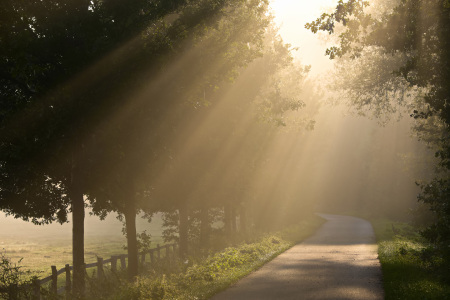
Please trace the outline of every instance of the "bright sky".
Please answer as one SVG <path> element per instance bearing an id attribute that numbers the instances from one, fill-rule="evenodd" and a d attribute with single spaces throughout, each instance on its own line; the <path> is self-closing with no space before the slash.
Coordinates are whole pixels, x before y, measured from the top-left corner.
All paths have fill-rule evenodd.
<path id="1" fill-rule="evenodd" d="M 294 47 L 299 47 L 299 51 L 295 55 L 303 64 L 312 66 L 312 73 L 316 75 L 331 67 L 331 62 L 325 55 L 326 44 L 319 40 L 318 36 L 313 34 L 304 28 L 305 24 L 314 20 L 324 12 L 328 11 L 337 5 L 338 0 L 271 0 L 271 6 L 275 16 L 275 20 L 280 28 L 280 33 L 285 42 L 289 43 Z"/>

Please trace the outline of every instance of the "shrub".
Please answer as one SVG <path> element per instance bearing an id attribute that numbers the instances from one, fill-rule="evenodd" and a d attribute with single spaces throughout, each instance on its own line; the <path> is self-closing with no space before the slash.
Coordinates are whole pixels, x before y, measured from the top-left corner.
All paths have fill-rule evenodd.
<path id="1" fill-rule="evenodd" d="M 5 253 L 1 252 L 0 255 L 0 298 L 6 299 L 13 298 L 26 298 L 25 294 L 28 292 L 18 286 L 30 283 L 32 281 L 24 279 L 26 275 L 30 275 L 30 271 L 24 271 L 22 266 L 20 266 L 22 259 L 16 262 L 12 262 L 11 259 L 7 257 Z"/>

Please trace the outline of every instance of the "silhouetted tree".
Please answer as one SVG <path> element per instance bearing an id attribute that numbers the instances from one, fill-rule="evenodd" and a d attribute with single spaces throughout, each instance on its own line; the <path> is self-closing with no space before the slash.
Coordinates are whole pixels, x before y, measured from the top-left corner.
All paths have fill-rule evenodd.
<path id="1" fill-rule="evenodd" d="M 115 92 L 110 84 L 120 82 L 131 65 L 125 67 L 121 51 L 125 49 L 133 54 L 134 40 L 154 21 L 177 10 L 186 1 L 136 1 L 129 3 L 118 1 L 78 1 L 69 3 L 64 1 L 37 1 L 27 2 L 5 1 L 0 8 L 1 23 L 0 28 L 0 51 L 1 121 L 0 125 L 2 140 L 1 146 L 2 208 L 15 216 L 40 222 L 65 221 L 68 209 L 73 213 L 73 243 L 74 289 L 82 294 L 84 287 L 84 195 L 91 170 L 89 166 L 96 154 L 96 128 L 107 112 L 120 103 L 120 98 L 113 104 L 109 96 Z M 47 206 L 42 196 L 30 197 L 30 193 L 45 196 L 49 194 Z M 29 209 L 23 209 L 24 202 Z"/>

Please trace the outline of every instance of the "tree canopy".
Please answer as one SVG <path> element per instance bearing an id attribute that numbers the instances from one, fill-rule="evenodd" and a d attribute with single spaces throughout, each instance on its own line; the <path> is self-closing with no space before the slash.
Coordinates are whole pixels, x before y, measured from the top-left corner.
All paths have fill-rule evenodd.
<path id="1" fill-rule="evenodd" d="M 129 275 L 132 280 L 137 274 L 137 248 L 135 218 L 138 211 L 180 211 L 179 224 L 181 235 L 182 209 L 189 202 L 190 209 L 203 211 L 224 206 L 230 228 L 236 229 L 236 209 L 245 201 L 250 187 L 249 176 L 263 160 L 261 146 L 274 128 L 287 123 L 286 114 L 304 107 L 303 100 L 286 92 L 287 88 L 278 82 L 283 75 L 290 87 L 302 85 L 308 69 L 293 66 L 289 48 L 269 25 L 268 1 L 219 0 L 185 1 L 83 1 L 67 3 L 63 1 L 43 1 L 19 2 L 10 0 L 0 7 L 0 136 L 0 209 L 15 217 L 41 224 L 57 221 L 66 223 L 68 212 L 73 214 L 73 257 L 75 290 L 82 294 L 84 287 L 84 208 L 88 204 L 102 217 L 113 210 L 125 218 L 129 256 Z M 224 99 L 231 102 L 219 119 L 224 122 L 205 134 L 199 141 L 199 147 L 186 156 L 182 154 L 177 141 L 194 122 L 210 114 L 209 109 Z M 159 179 L 163 171 L 176 169 L 176 177 L 170 177 L 170 186 L 177 194 L 157 194 Z M 210 169 L 208 163 L 214 164 L 223 147 L 231 147 L 240 154 L 233 158 L 228 152 L 226 160 L 231 162 L 224 174 L 220 164 Z M 237 136 L 241 137 L 230 144 L 226 143 Z M 256 124 L 258 119 L 268 124 Z M 312 127 L 309 121 L 301 125 Z M 202 224 L 210 224 L 211 218 Z"/>
<path id="2" fill-rule="evenodd" d="M 57 220 L 64 222 L 69 211 L 73 212 L 74 236 L 74 286 L 83 290 L 82 267 L 84 262 L 83 243 L 84 195 L 94 190 L 92 183 L 97 182 L 105 170 L 101 166 L 115 161 L 116 180 L 120 180 L 125 190 L 130 190 L 124 181 L 130 181 L 130 172 L 140 164 L 137 158 L 145 157 L 148 147 L 132 148 L 138 142 L 153 142 L 148 135 L 142 138 L 143 126 L 156 127 L 154 121 L 163 118 L 161 109 L 171 106 L 176 94 L 168 88 L 170 75 L 177 75 L 172 80 L 180 91 L 181 69 L 176 69 L 177 74 L 166 74 L 165 91 L 173 92 L 171 96 L 164 95 L 160 90 L 145 90 L 150 94 L 137 96 L 133 91 L 140 90 L 151 81 L 175 54 L 185 51 L 185 45 L 188 40 L 201 39 L 211 29 L 220 28 L 225 20 L 233 19 L 234 31 L 244 24 L 252 24 L 248 18 L 261 18 L 265 10 L 265 1 L 205 1 L 200 2 L 174 1 L 135 1 L 131 4 L 120 1 L 85 1 L 69 3 L 58 1 L 45 2 L 39 1 L 26 2 L 8 1 L 0 9 L 2 20 L 0 27 L 1 57 L 1 114 L 0 127 L 2 139 L 1 146 L 1 208 L 15 216 L 41 223 Z M 252 56 L 239 55 L 228 59 L 231 69 L 240 58 L 239 66 L 243 66 Z M 241 43 L 257 41 L 254 32 L 246 37 L 239 36 Z M 231 42 L 237 34 L 229 31 L 229 51 L 240 44 Z M 222 36 L 211 35 L 218 50 Z M 183 76 L 204 74 L 193 72 Z M 158 81 L 149 86 L 158 87 Z M 122 207 L 115 202 L 118 210 Z"/>

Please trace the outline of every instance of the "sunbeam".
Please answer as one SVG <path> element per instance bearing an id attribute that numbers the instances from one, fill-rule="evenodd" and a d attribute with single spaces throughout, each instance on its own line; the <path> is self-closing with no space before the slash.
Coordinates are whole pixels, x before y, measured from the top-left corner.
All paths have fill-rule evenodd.
<path id="1" fill-rule="evenodd" d="M 369 223 L 349 216 L 334 216 L 329 213 L 366 218 L 375 225 L 377 238 L 388 236 L 395 244 L 390 257 L 413 263 L 421 275 L 448 268 L 449 219 L 448 214 L 450 151 L 449 141 L 450 7 L 447 0 L 331 0 L 305 1 L 271 0 L 144 0 L 131 3 L 122 0 L 56 1 L 6 1 L 0 8 L 0 210 L 7 216 L 0 219 L 1 258 L 0 263 L 0 297 L 18 299 L 31 293 L 36 300 L 43 293 L 59 297 L 57 277 L 66 274 L 65 298 L 207 299 L 231 282 L 291 247 L 320 227 L 325 230 L 342 219 L 348 225 L 335 227 L 333 235 L 321 234 L 323 246 L 362 252 L 368 236 L 373 236 Z M 6 254 L 11 248 L 15 260 L 22 254 L 35 273 L 45 269 L 53 276 L 39 280 L 33 274 L 23 275 Z M 330 288 L 330 297 L 368 291 L 361 282 L 351 283 L 340 277 L 345 288 Z M 320 265 L 316 278 L 330 265 L 341 266 L 332 250 L 327 258 L 316 256 L 307 266 Z M 381 242 L 380 262 L 385 265 L 386 246 Z M 97 267 L 96 278 L 86 277 L 91 266 Z M 116 272 L 114 279 L 106 273 L 118 270 L 118 261 L 126 272 Z M 17 272 L 7 284 L 2 273 Z M 24 221 L 43 226 L 36 230 L 24 225 Z M 380 235 L 379 223 L 388 224 L 388 229 Z M 420 298 L 437 298 L 434 294 L 420 294 Z M 364 231 L 364 238 L 356 241 L 355 236 Z M 392 298 L 393 292 L 387 289 L 385 298 Z M 377 289 L 374 300 L 384 295 Z M 330 283 L 336 276 L 325 276 Z"/>

